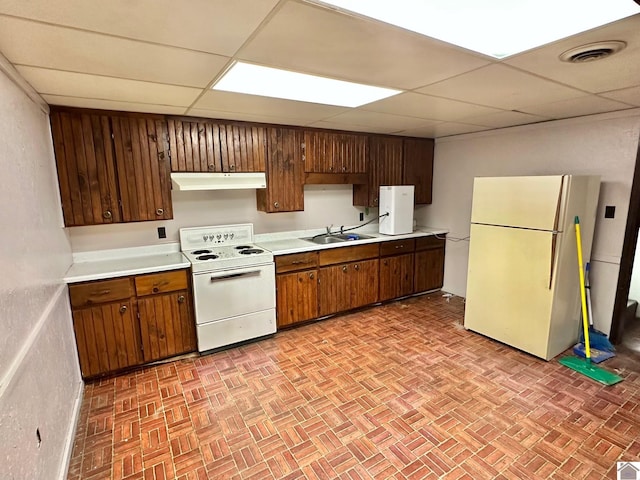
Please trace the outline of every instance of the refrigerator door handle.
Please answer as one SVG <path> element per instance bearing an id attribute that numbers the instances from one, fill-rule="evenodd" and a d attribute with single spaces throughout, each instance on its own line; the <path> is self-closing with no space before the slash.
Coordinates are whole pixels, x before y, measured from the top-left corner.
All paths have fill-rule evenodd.
<path id="1" fill-rule="evenodd" d="M 554 275 L 555 271 L 555 260 L 556 246 L 558 235 L 561 232 L 554 231 L 552 235 L 551 250 L 549 281 L 548 289 L 551 290 Z"/>

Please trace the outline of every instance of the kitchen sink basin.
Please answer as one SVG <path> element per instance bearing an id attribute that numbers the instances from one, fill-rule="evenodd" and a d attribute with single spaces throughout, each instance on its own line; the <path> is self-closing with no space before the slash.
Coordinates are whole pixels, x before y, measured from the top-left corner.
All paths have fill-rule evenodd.
<path id="1" fill-rule="evenodd" d="M 324 234 L 313 237 L 307 238 L 302 239 L 308 241 L 318 244 L 325 244 L 340 243 L 359 240 L 364 239 L 370 239 L 375 237 L 369 235 L 357 234 Z"/>

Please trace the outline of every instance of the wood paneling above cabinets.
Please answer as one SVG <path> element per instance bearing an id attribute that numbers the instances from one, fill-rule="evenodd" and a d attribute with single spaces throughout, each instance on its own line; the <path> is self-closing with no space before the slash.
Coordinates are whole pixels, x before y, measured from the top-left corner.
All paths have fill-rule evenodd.
<path id="1" fill-rule="evenodd" d="M 265 171 L 266 157 L 266 139 L 267 131 L 266 127 L 241 123 L 224 123 L 203 119 L 191 119 L 183 117 L 171 117 L 167 120 L 171 152 L 171 171 L 176 172 L 260 172 Z"/>
<path id="2" fill-rule="evenodd" d="M 151 220 L 172 219 L 169 160 L 166 124 L 162 116 L 90 111 L 78 109 L 53 109 L 51 113 L 52 133 L 65 226 L 73 226 Z"/>

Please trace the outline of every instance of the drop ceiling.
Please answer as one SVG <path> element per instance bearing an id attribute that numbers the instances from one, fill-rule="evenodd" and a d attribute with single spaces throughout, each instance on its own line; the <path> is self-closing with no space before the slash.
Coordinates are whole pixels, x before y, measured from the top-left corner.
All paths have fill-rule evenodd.
<path id="1" fill-rule="evenodd" d="M 230 119 L 413 136 L 439 137 L 640 107 L 640 14 L 508 58 L 499 60 L 374 20 L 301 0 L 193 0 L 178 2 L 171 0 L 0 0 L 0 51 L 49 104 Z M 402 94 L 353 109 L 210 90 L 211 86 L 235 60 L 401 90 Z M 613 57 L 575 65 L 558 61 L 558 55 L 574 46 L 608 40 L 623 40 L 628 47 Z"/>

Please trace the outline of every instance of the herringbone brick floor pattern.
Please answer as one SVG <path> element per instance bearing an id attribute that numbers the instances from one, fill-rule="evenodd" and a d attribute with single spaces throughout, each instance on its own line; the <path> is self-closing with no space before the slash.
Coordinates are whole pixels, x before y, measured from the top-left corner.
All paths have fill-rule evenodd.
<path id="1" fill-rule="evenodd" d="M 439 293 L 396 302 L 278 333 L 274 338 L 196 358 L 175 361 L 87 384 L 68 476 L 69 480 L 126 479 L 401 479 L 526 479 L 543 478 L 576 479 L 616 478 L 616 460 L 640 461 L 640 378 L 634 358 L 620 355 L 604 365 L 625 377 L 625 382 L 607 388 L 553 361 L 540 360 L 463 329 L 463 301 L 456 297 L 446 302 Z"/>

